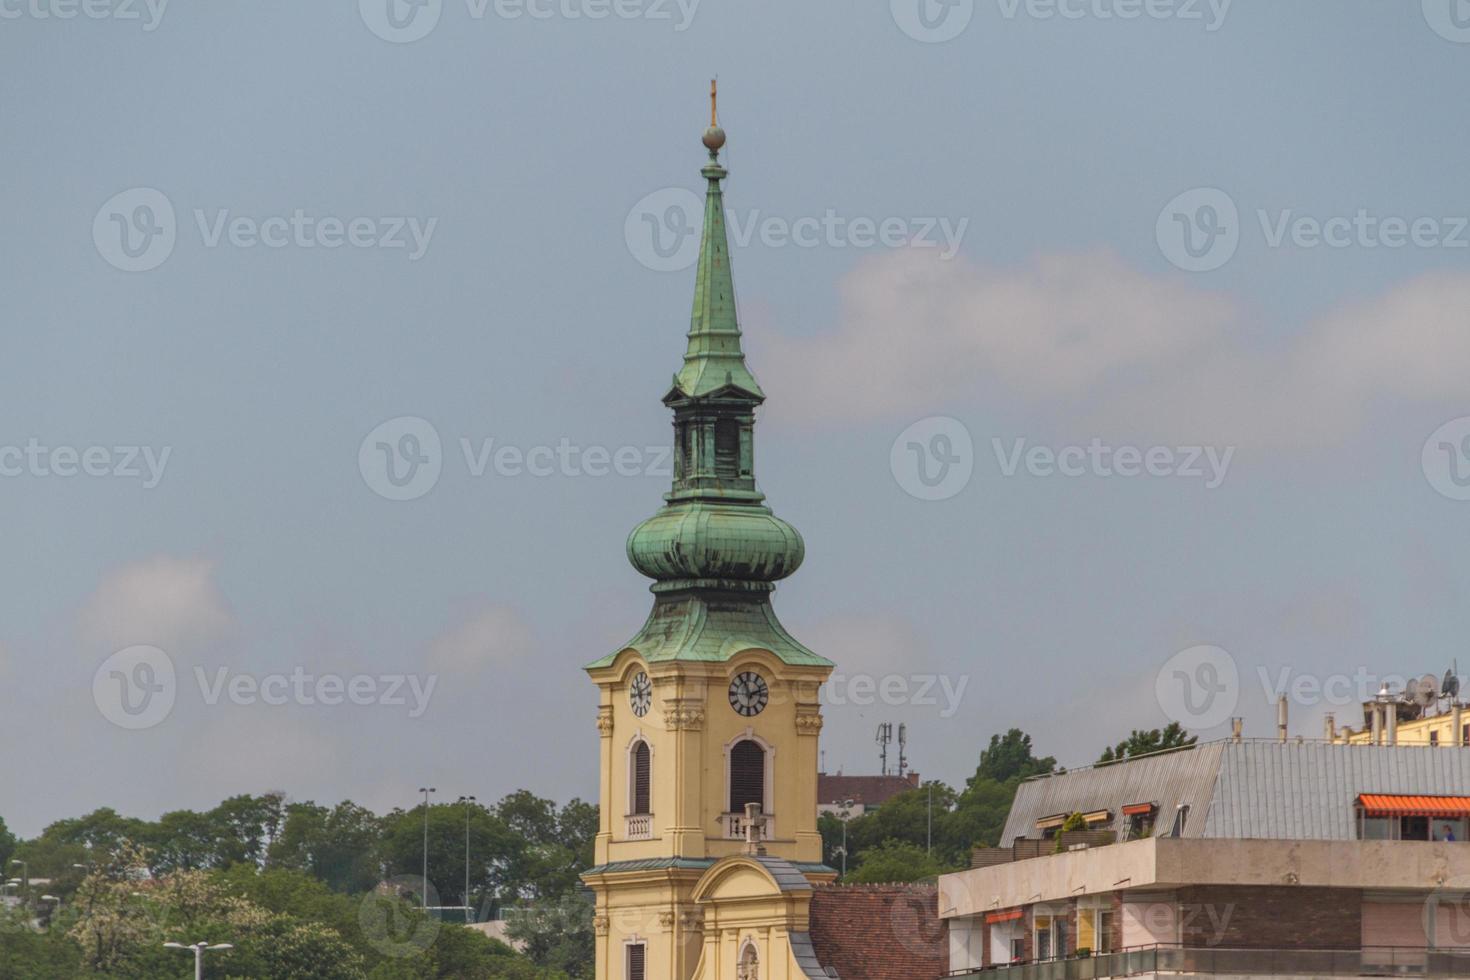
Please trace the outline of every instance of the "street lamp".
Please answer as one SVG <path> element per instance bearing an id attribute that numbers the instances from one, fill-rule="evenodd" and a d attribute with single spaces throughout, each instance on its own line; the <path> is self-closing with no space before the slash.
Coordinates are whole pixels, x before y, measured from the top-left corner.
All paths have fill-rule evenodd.
<path id="1" fill-rule="evenodd" d="M 421 909 L 426 915 L 427 909 L 427 901 L 428 879 L 427 873 L 429 796 L 438 791 L 433 787 L 421 787 L 418 791 L 424 794 L 423 845 L 423 868 L 421 888 Z"/>
<path id="2" fill-rule="evenodd" d="M 470 881 L 470 811 L 469 804 L 477 802 L 476 796 L 460 796 L 457 802 L 465 804 L 465 876 L 463 898 L 465 917 L 467 923 L 471 921 L 469 881 Z"/>
<path id="3" fill-rule="evenodd" d="M 844 880 L 847 872 L 847 827 L 851 809 L 854 805 L 854 800 L 850 799 L 840 802 L 839 817 L 842 823 L 842 843 L 840 849 L 842 860 L 841 874 Z"/>
<path id="4" fill-rule="evenodd" d="M 202 980 L 202 961 L 203 953 L 207 950 L 228 950 L 233 948 L 233 944 L 223 943 L 210 945 L 203 941 L 191 945 L 187 945 L 175 942 L 167 942 L 163 944 L 165 948 L 193 950 L 195 958 L 195 980 Z"/>
<path id="5" fill-rule="evenodd" d="M 22 877 L 25 887 L 28 887 L 28 866 L 26 861 L 18 859 L 13 859 L 10 863 L 12 866 L 16 865 L 20 865 L 22 869 Z"/>

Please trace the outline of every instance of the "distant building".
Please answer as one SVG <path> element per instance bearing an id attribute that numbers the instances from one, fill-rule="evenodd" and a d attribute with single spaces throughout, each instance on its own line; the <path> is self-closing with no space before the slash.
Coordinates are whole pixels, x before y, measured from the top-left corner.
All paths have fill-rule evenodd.
<path id="1" fill-rule="evenodd" d="M 1383 975 L 1470 976 L 1470 846 L 1464 845 L 1470 812 L 1470 753 L 1442 753 L 1419 747 L 1229 740 L 1028 781 L 1019 790 L 997 848 L 976 850 L 974 868 L 939 879 L 939 913 L 949 926 L 949 971 L 1006 980 L 1037 976 L 1057 980 L 1182 973 L 1197 977 L 1358 976 Z M 1088 829 L 1063 833 L 1060 828 L 1074 814 L 1082 814 Z"/>
<path id="2" fill-rule="evenodd" d="M 1359 745 L 1421 745 L 1443 747 L 1464 747 L 1470 744 L 1470 721 L 1459 698 L 1459 679 L 1453 671 L 1447 671 L 1442 680 L 1430 674 L 1409 681 L 1402 687 L 1386 684 L 1377 696 L 1362 703 L 1362 726 L 1355 730 L 1350 725 L 1338 730 L 1334 715 L 1327 715 L 1325 737 L 1334 742 Z"/>
<path id="3" fill-rule="evenodd" d="M 916 771 L 902 775 L 854 776 L 818 773 L 818 814 L 840 815 L 844 809 L 852 819 L 877 809 L 898 795 L 920 787 L 920 775 Z M 843 805 L 848 801 L 853 802 L 851 807 Z"/>

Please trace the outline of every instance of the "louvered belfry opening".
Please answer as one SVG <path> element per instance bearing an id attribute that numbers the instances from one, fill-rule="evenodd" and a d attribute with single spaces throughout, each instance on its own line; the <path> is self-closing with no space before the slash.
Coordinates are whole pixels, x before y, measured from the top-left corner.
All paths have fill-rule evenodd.
<path id="1" fill-rule="evenodd" d="M 645 944 L 631 944 L 627 948 L 627 974 L 628 980 L 645 980 L 645 969 L 646 949 Z"/>
<path id="2" fill-rule="evenodd" d="M 730 813 L 742 814 L 747 803 L 760 804 L 763 814 L 768 811 L 764 795 L 765 783 L 765 750 L 755 741 L 746 739 L 736 744 L 730 752 Z"/>
<path id="3" fill-rule="evenodd" d="M 646 815 L 650 813 L 651 753 L 647 743 L 640 741 L 635 748 L 633 754 L 633 815 Z"/>

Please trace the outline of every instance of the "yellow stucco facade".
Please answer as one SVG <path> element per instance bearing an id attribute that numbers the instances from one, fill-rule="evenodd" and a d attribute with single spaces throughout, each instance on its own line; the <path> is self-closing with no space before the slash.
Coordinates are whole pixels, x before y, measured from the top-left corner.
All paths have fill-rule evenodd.
<path id="1" fill-rule="evenodd" d="M 755 958 L 760 979 L 802 976 L 789 936 L 806 932 L 809 891 L 782 889 L 762 861 L 749 855 L 743 814 L 730 813 L 730 751 L 741 740 L 754 740 L 766 751 L 764 856 L 797 868 L 808 883 L 833 880 L 834 872 L 821 867 L 822 847 L 817 825 L 816 777 L 821 716 L 817 690 L 832 668 L 786 665 L 768 651 L 749 649 L 722 663 L 644 663 L 637 650 L 627 649 L 608 666 L 589 671 L 599 688 L 600 782 L 601 804 L 595 868 L 584 877 L 596 893 L 597 980 L 629 980 L 629 946 L 643 945 L 644 980 L 736 979 L 742 958 Z M 730 704 L 729 688 L 738 676 L 754 672 L 766 681 L 770 698 L 758 715 L 744 716 Z M 649 746 L 649 814 L 633 812 L 634 751 L 641 741 Z M 642 715 L 636 714 L 632 681 L 642 673 L 652 682 L 651 707 Z"/>

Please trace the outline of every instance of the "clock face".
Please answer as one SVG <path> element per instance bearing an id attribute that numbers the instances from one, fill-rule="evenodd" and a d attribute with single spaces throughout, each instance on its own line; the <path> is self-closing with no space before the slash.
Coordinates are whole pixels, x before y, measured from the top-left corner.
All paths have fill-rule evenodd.
<path id="1" fill-rule="evenodd" d="M 736 676 L 729 687 L 729 700 L 732 707 L 742 716 L 750 717 L 759 714 L 769 702 L 769 691 L 767 683 L 758 673 L 747 671 Z"/>
<path id="2" fill-rule="evenodd" d="M 646 673 L 640 671 L 633 679 L 629 689 L 630 704 L 635 715 L 640 718 L 646 715 L 650 709 L 651 705 L 652 685 Z"/>

